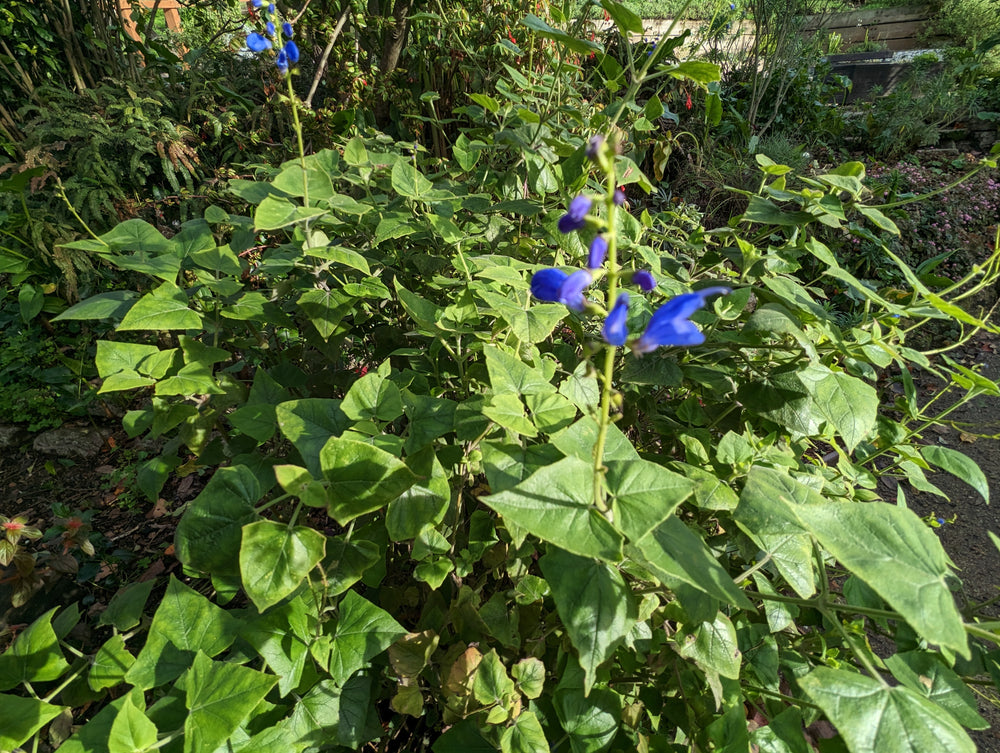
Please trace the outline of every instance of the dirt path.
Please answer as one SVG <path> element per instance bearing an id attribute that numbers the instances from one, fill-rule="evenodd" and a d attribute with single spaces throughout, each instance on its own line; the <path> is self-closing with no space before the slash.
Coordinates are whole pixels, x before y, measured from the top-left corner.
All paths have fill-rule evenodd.
<path id="1" fill-rule="evenodd" d="M 952 475 L 943 473 L 928 474 L 928 480 L 948 495 L 950 502 L 930 493 L 916 492 L 908 486 L 904 489 L 909 506 L 921 516 L 933 516 L 950 520 L 936 530 L 944 547 L 958 568 L 965 600 L 981 603 L 1000 595 L 1000 552 L 990 539 L 988 531 L 1000 536 L 1000 439 L 972 435 L 1000 435 L 1000 397 L 982 396 L 949 415 L 956 425 L 927 433 L 925 439 L 964 453 L 976 462 L 989 480 L 991 504 L 987 504 L 973 488 Z M 968 369 L 978 367 L 983 375 L 995 381 L 1000 380 L 1000 335 L 981 335 L 949 355 Z M 1000 753 L 1000 706 L 981 697 L 980 714 L 992 724 L 992 729 L 971 733 L 980 753 Z M 925 400 L 942 386 L 931 374 L 917 376 L 915 382 Z M 1000 618 L 1000 603 L 988 611 L 995 618 Z"/>

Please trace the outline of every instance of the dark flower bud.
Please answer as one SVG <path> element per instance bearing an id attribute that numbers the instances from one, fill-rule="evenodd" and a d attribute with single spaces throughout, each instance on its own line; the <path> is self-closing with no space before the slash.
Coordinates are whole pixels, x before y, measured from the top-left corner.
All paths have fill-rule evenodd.
<path id="1" fill-rule="evenodd" d="M 618 297 L 602 328 L 602 337 L 609 344 L 617 347 L 625 344 L 628 335 L 627 326 L 627 318 L 629 297 L 628 293 L 622 292 Z"/>
<path id="2" fill-rule="evenodd" d="M 558 228 L 561 233 L 569 233 L 584 227 L 586 223 L 586 217 L 590 210 L 592 205 L 592 199 L 583 195 L 579 195 L 572 200 L 570 204 L 567 213 L 558 221 Z"/>
<path id="3" fill-rule="evenodd" d="M 649 271 L 645 270 L 638 270 L 633 273 L 631 279 L 632 283 L 638 286 L 642 291 L 647 292 L 654 290 L 657 286 L 655 279 Z"/>
<path id="4" fill-rule="evenodd" d="M 593 161 L 597 161 L 601 151 L 605 142 L 605 137 L 599 134 L 592 137 L 589 141 L 585 151 L 586 156 Z"/>
<path id="5" fill-rule="evenodd" d="M 608 242 L 603 236 L 597 235 L 590 244 L 587 266 L 591 269 L 596 269 L 602 266 L 608 250 Z"/>

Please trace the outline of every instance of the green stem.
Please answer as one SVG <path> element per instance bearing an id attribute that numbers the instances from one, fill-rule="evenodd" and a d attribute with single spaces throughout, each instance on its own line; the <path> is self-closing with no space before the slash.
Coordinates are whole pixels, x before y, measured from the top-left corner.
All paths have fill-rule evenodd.
<path id="1" fill-rule="evenodd" d="M 919 434 L 930 426 L 940 424 L 943 418 L 957 409 L 976 396 L 970 393 L 963 398 L 961 398 L 952 406 L 944 410 L 936 416 L 926 420 L 917 428 L 911 430 L 898 442 L 866 457 L 861 463 L 866 464 L 878 457 L 892 451 L 896 446 L 907 442 L 913 437 Z M 943 390 L 924 407 L 925 410 L 939 396 L 945 393 L 948 390 Z"/>
<path id="2" fill-rule="evenodd" d="M 649 78 L 669 75 L 665 72 L 650 75 L 649 71 L 656 54 L 647 56 L 647 57 L 637 74 L 633 76 L 628 89 L 620 101 L 625 102 L 634 101 L 636 95 L 641 87 Z M 664 32 L 659 39 L 657 46 L 661 46 L 672 34 L 678 19 L 682 18 L 692 0 L 687 0 L 675 15 L 670 25 Z M 619 107 L 617 111 L 611 120 L 607 129 L 609 133 L 613 130 L 624 111 L 625 107 Z M 632 46 L 626 35 L 624 41 L 628 46 L 631 59 Z"/>
<path id="3" fill-rule="evenodd" d="M 1000 595 L 980 603 L 971 602 L 969 606 L 970 611 L 975 612 L 1000 602 Z"/>
<path id="4" fill-rule="evenodd" d="M 291 74 L 286 77 L 293 121 L 293 125 L 296 135 L 301 168 L 302 170 L 303 192 L 303 206 L 308 207 L 310 203 L 308 189 L 308 182 L 302 126 L 299 118 L 298 107 L 298 100 L 293 87 Z"/>
<path id="5" fill-rule="evenodd" d="M 965 622 L 964 627 L 968 634 L 988 641 L 1000 646 L 1000 635 L 981 629 L 974 625 Z"/>
<path id="6" fill-rule="evenodd" d="M 544 109 L 540 112 L 540 119 L 535 131 L 530 141 L 530 148 L 534 148 L 538 142 L 541 131 L 546 124 L 556 93 L 557 83 L 564 67 L 564 60 L 560 54 L 556 70 L 553 75 L 552 84 L 547 95 Z M 534 47 L 533 40 L 531 46 Z"/>
<path id="7" fill-rule="evenodd" d="M 184 728 L 180 728 L 172 732 L 160 739 L 155 743 L 147 748 L 145 750 L 155 750 L 164 747 L 184 735 Z"/>
<path id="8" fill-rule="evenodd" d="M 734 583 L 738 585 L 751 576 L 767 564 L 772 558 L 771 553 L 767 553 L 763 559 L 762 559 L 733 579 Z"/>
<path id="9" fill-rule="evenodd" d="M 286 493 L 269 501 L 258 507 L 254 510 L 259 514 L 287 499 L 293 495 Z"/>
<path id="10" fill-rule="evenodd" d="M 955 181 L 946 185 L 933 190 L 927 193 L 889 203 L 871 207 L 880 211 L 887 209 L 894 208 L 921 201 L 952 189 L 963 183 L 984 169 L 987 165 L 979 165 Z"/>
<path id="11" fill-rule="evenodd" d="M 303 503 L 300 498 L 295 507 L 287 525 L 287 529 L 291 530 L 294 526 L 298 516 L 301 510 Z"/>
<path id="12" fill-rule="evenodd" d="M 61 684 L 51 691 L 48 695 L 41 699 L 43 702 L 48 703 L 79 676 L 82 672 L 90 668 L 91 664 L 89 661 L 79 667 L 71 673 L 66 678 Z"/>
<path id="13" fill-rule="evenodd" d="M 842 604 L 828 601 L 819 604 L 817 600 L 786 596 L 779 594 L 768 594 L 760 592 L 748 592 L 748 597 L 757 598 L 763 601 L 770 601 L 795 605 L 808 608 L 817 608 L 821 606 L 830 610 L 858 614 L 870 617 L 898 620 L 904 619 L 898 612 L 849 604 Z"/>
<path id="14" fill-rule="evenodd" d="M 610 410 L 613 391 L 614 371 L 617 348 L 609 344 L 604 347 L 605 353 L 601 386 L 602 390 L 598 422 L 598 434 L 594 445 L 593 464 L 593 500 L 595 507 L 606 516 L 610 511 L 605 496 L 605 468 L 603 458 L 610 418 Z M 609 313 L 612 310 L 617 292 L 619 274 L 617 256 L 617 235 L 615 227 L 616 207 L 614 200 L 616 177 L 613 162 L 606 178 L 607 184 L 605 201 L 608 229 L 607 275 L 608 283 L 606 298 L 606 309 Z"/>
<path id="15" fill-rule="evenodd" d="M 57 193 L 67 206 L 69 210 L 74 217 L 91 237 L 106 246 L 108 246 L 89 226 L 78 213 L 74 206 L 70 201 L 61 181 L 57 176 L 56 180 L 57 184 Z"/>
<path id="16" fill-rule="evenodd" d="M 818 705 L 800 698 L 786 695 L 779 692 L 770 690 L 765 688 L 746 683 L 745 686 L 747 690 L 776 699 L 781 700 L 794 705 L 807 707 L 819 710 L 823 710 Z"/>

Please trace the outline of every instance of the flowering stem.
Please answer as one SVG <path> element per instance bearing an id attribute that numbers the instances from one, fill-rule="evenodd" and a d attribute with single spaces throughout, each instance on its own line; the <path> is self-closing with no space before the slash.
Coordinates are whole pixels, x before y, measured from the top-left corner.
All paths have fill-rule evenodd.
<path id="1" fill-rule="evenodd" d="M 605 354 L 601 384 L 602 389 L 598 425 L 598 432 L 594 447 L 593 464 L 593 499 L 595 507 L 606 517 L 610 512 L 605 493 L 605 475 L 606 469 L 603 459 L 609 425 L 615 361 L 617 348 L 609 344 L 604 346 Z M 607 285 L 606 309 L 610 312 L 618 294 L 617 236 L 615 226 L 616 205 L 614 201 L 616 187 L 616 177 L 613 163 L 606 176 L 607 186 L 605 202 L 608 228 L 607 233 L 608 246 L 607 257 Z"/>
<path id="2" fill-rule="evenodd" d="M 309 207 L 308 179 L 306 169 L 306 162 L 302 128 L 298 112 L 299 101 L 295 93 L 292 81 L 292 75 L 285 76 L 287 83 L 294 129 L 296 134 L 301 168 L 302 170 L 303 194 L 303 206 Z"/>

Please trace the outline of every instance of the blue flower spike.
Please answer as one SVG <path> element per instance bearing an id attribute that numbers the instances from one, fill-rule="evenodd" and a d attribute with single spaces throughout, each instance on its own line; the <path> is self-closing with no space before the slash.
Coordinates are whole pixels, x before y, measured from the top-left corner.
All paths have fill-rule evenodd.
<path id="1" fill-rule="evenodd" d="M 561 287 L 558 300 L 572 310 L 578 312 L 583 312 L 587 302 L 583 292 L 594 280 L 589 270 L 578 270 L 569 276 Z"/>
<path id="2" fill-rule="evenodd" d="M 569 275 L 561 270 L 553 268 L 547 268 L 534 273 L 531 279 L 531 291 L 533 296 L 540 300 L 548 302 L 559 302 L 560 292 Z"/>
<path id="3" fill-rule="evenodd" d="M 654 276 L 647 270 L 639 270 L 632 273 L 631 282 L 639 287 L 643 292 L 649 292 L 656 289 L 657 285 Z"/>
<path id="4" fill-rule="evenodd" d="M 633 343 L 632 348 L 636 355 L 649 353 L 662 346 L 690 346 L 703 344 L 705 336 L 690 320 L 690 316 L 703 307 L 708 297 L 715 295 L 724 295 L 732 292 L 729 288 L 717 286 L 674 297 L 662 305 L 654 313 L 643 335 Z"/>
<path id="5" fill-rule="evenodd" d="M 598 269 L 603 265 L 608 249 L 608 241 L 601 235 L 597 235 L 590 244 L 587 265 L 588 269 Z"/>
<path id="6" fill-rule="evenodd" d="M 592 199 L 584 195 L 577 195 L 570 203 L 567 213 L 561 217 L 558 223 L 558 228 L 561 233 L 567 234 L 576 230 L 582 229 L 586 224 L 586 218 L 592 206 Z"/>
<path id="7" fill-rule="evenodd" d="M 261 52 L 272 48 L 272 42 L 262 35 L 256 32 L 248 34 L 246 41 L 248 49 L 255 52 Z"/>
<path id="8" fill-rule="evenodd" d="M 602 331 L 602 337 L 608 344 L 616 347 L 624 345 L 628 335 L 627 320 L 629 297 L 628 293 L 623 292 L 618 295 L 615 303 L 605 321 Z"/>

